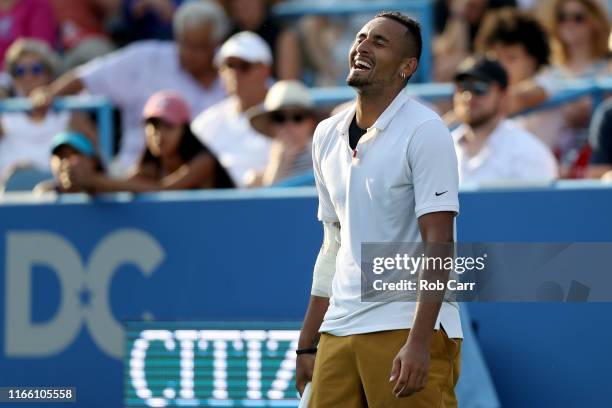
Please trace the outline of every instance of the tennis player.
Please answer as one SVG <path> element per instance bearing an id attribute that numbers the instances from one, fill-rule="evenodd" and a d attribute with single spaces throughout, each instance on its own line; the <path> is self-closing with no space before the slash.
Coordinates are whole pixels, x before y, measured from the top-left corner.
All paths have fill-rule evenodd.
<path id="1" fill-rule="evenodd" d="M 454 217 L 459 211 L 457 162 L 450 134 L 438 115 L 409 96 L 405 86 L 417 68 L 422 46 L 420 27 L 417 22 L 397 12 L 384 12 L 369 21 L 358 33 L 349 54 L 350 71 L 346 82 L 357 91 L 356 103 L 319 124 L 315 132 L 313 146 L 313 163 L 319 199 L 318 216 L 324 227 L 324 241 L 314 268 L 310 302 L 304 320 L 297 351 L 297 387 L 300 394 L 308 382 L 312 381 L 311 408 L 342 407 L 457 407 L 454 389 L 458 379 L 462 332 L 457 304 L 441 301 L 424 301 L 422 297 L 412 302 L 361 302 L 361 244 L 365 242 L 401 242 L 452 243 L 454 239 Z"/>

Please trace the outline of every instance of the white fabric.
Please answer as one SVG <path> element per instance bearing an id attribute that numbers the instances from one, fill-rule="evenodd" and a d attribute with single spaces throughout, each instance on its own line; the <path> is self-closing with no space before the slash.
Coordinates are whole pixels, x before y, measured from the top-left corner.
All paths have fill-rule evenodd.
<path id="1" fill-rule="evenodd" d="M 340 229 L 335 223 L 323 223 L 324 231 L 324 240 L 320 251 L 317 257 L 313 273 L 313 279 L 311 291 L 311 295 L 330 298 L 331 296 L 333 277 L 335 273 L 335 267 L 337 254 L 340 246 Z"/>
<path id="2" fill-rule="evenodd" d="M 192 132 L 214 153 L 221 164 L 228 172 L 237 187 L 244 187 L 249 170 L 263 171 L 267 164 L 271 140 L 254 130 L 245 114 L 238 111 L 236 97 L 232 96 L 202 112 L 191 124 Z"/>
<path id="3" fill-rule="evenodd" d="M 145 138 L 142 123 L 142 110 L 148 98 L 153 94 L 162 90 L 175 90 L 187 101 L 193 116 L 223 99 L 227 94 L 218 78 L 209 88 L 204 88 L 189 74 L 180 67 L 177 48 L 173 42 L 146 41 L 136 43 L 125 48 L 94 60 L 78 68 L 76 72 L 89 93 L 107 96 L 122 112 L 122 135 L 119 156 L 122 165 L 131 166 L 138 160 L 145 146 Z"/>
<path id="4" fill-rule="evenodd" d="M 461 142 L 467 130 L 465 126 L 461 126 L 452 132 L 459 164 L 459 178 L 461 183 L 486 183 L 528 181 L 549 181 L 557 178 L 557 165 L 554 157 L 546 145 L 533 135 L 526 131 L 509 120 L 503 120 L 489 136 L 482 149 L 475 155 L 471 157 L 467 154 Z"/>
<path id="5" fill-rule="evenodd" d="M 54 135 L 68 128 L 70 113 L 66 111 L 49 111 L 42 122 L 33 122 L 28 115 L 22 112 L 0 114 L 0 124 L 3 134 L 0 138 L 0 173 L 5 173 L 12 166 L 22 162 L 26 162 L 39 170 L 50 171 L 50 148 L 52 139 Z"/>
<path id="6" fill-rule="evenodd" d="M 380 331 L 411 328 L 416 306 L 416 302 L 361 302 L 361 243 L 366 242 L 422 242 L 417 218 L 427 213 L 445 211 L 458 212 L 458 182 L 456 157 L 448 130 L 437 114 L 408 96 L 407 91 L 402 91 L 360 140 L 357 146 L 357 157 L 353 157 L 349 144 L 348 130 L 355 113 L 355 105 L 321 122 L 315 132 L 313 147 L 313 163 L 319 199 L 318 218 L 324 222 L 340 222 L 341 243 L 336 262 L 336 271 L 332 285 L 332 297 L 320 331 L 340 336 Z M 442 325 L 451 337 L 462 337 L 457 303 L 443 303 L 435 327 Z"/>
<path id="7" fill-rule="evenodd" d="M 557 108 L 555 109 L 550 109 L 519 116 L 514 119 L 517 124 L 540 139 L 553 151 L 557 146 L 560 134 L 565 126 L 563 114 L 561 110 Z M 555 78 L 550 74 L 548 69 L 544 69 L 534 77 L 534 82 L 546 92 L 548 98 L 556 96 L 560 91 L 558 78 Z"/>
<path id="8" fill-rule="evenodd" d="M 242 31 L 231 36 L 222 46 L 215 56 L 215 65 L 219 67 L 227 59 L 231 57 L 239 58 L 250 63 L 262 63 L 268 65 L 272 63 L 272 52 L 268 44 L 256 33 L 248 31 Z"/>
<path id="9" fill-rule="evenodd" d="M 564 116 L 563 107 L 558 107 L 519 116 L 515 119 L 516 123 L 539 138 L 554 151 L 559 151 L 564 152 L 568 150 L 568 144 L 573 146 L 576 138 L 580 136 L 581 129 L 570 128 L 566 125 Z M 564 81 L 571 79 L 592 79 L 608 75 L 611 71 L 611 66 L 607 60 L 602 60 L 593 64 L 580 75 L 573 73 L 563 66 L 554 66 L 548 67 L 540 71 L 534 78 L 534 82 L 544 90 L 549 98 L 557 96 L 562 90 L 561 86 Z M 580 145 L 581 141 L 579 138 L 578 142 Z"/>

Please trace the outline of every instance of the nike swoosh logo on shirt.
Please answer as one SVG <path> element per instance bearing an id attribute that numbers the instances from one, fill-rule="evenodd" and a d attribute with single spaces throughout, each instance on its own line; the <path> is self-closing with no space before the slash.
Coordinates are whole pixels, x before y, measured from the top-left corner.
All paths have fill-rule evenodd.
<path id="1" fill-rule="evenodd" d="M 448 190 L 440 193 L 436 192 L 435 193 L 436 196 L 440 196 L 448 192 Z"/>

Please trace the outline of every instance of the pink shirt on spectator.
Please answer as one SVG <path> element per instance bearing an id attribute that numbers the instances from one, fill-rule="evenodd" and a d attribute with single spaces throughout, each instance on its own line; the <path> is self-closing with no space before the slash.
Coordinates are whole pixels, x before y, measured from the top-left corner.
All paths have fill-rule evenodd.
<path id="1" fill-rule="evenodd" d="M 0 54 L 2 58 L 0 65 L 4 66 L 4 55 L 9 46 L 17 39 L 21 37 L 35 38 L 45 41 L 53 48 L 55 44 L 56 32 L 56 25 L 53 11 L 48 0 L 16 0 L 12 8 L 8 10 L 0 10 Z"/>

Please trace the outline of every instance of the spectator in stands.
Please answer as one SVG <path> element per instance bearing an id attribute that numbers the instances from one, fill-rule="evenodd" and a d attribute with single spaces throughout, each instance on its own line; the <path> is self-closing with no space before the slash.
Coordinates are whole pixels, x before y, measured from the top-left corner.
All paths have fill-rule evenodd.
<path id="1" fill-rule="evenodd" d="M 271 50 L 265 41 L 256 34 L 248 31 L 235 34 L 224 43 L 215 57 L 215 61 L 220 70 L 220 74 L 230 96 L 224 100 L 206 110 L 196 117 L 191 126 L 194 133 L 203 143 L 209 147 L 229 173 L 236 187 L 244 187 L 248 184 L 252 171 L 259 172 L 265 170 L 269 153 L 270 140 L 252 128 L 245 113 L 249 109 L 262 103 L 266 96 L 268 84 L 271 75 L 272 57 Z"/>
<path id="2" fill-rule="evenodd" d="M 599 178 L 604 177 L 609 180 L 612 179 L 612 99 L 609 99 L 598 108 L 595 113 L 592 120 L 590 130 L 589 140 L 592 151 L 589 165 L 586 176 L 588 178 Z"/>
<path id="3" fill-rule="evenodd" d="M 251 185 L 259 185 L 268 186 L 280 181 L 312 171 L 312 139 L 318 120 L 308 89 L 301 82 L 292 80 L 278 81 L 269 90 L 263 105 L 251 109 L 247 114 L 250 118 L 250 123 L 256 130 L 272 139 L 267 166 L 264 171 L 256 175 Z"/>
<path id="4" fill-rule="evenodd" d="M 458 158 L 460 183 L 479 183 L 549 181 L 556 178 L 557 172 L 555 159 L 547 147 L 534 136 L 514 124 L 505 117 L 505 102 L 507 95 L 508 77 L 503 67 L 497 61 L 482 57 L 469 59 L 463 62 L 455 76 L 456 89 L 453 100 L 455 113 L 463 124 L 452 132 Z"/>
<path id="5" fill-rule="evenodd" d="M 273 75 L 279 79 L 299 79 L 301 72 L 301 56 L 297 33 L 293 30 L 284 28 L 270 15 L 272 0 L 223 0 L 233 25 L 230 30 L 230 35 L 243 31 L 249 31 L 254 32 L 264 39 L 272 51 L 274 64 L 273 69 Z"/>
<path id="6" fill-rule="evenodd" d="M 597 0 L 555 0 L 553 4 L 552 18 L 549 23 L 552 36 L 552 60 L 555 66 L 546 72 L 546 79 L 556 81 L 567 79 L 589 79 L 607 75 L 612 72 L 610 68 L 608 42 L 610 34 L 610 26 L 606 10 Z M 588 161 L 584 159 L 588 152 L 588 127 L 592 112 L 592 98 L 586 97 L 576 102 L 564 105 L 561 110 L 564 121 L 559 138 L 559 156 L 561 160 L 562 177 L 581 177 Z"/>
<path id="7" fill-rule="evenodd" d="M 48 153 L 52 137 L 57 133 L 66 129 L 69 125 L 71 114 L 66 111 L 55 111 L 44 109 L 38 109 L 26 112 L 8 112 L 0 114 L 0 173 L 6 173 L 12 167 L 18 164 L 25 163 L 41 171 L 49 171 Z M 12 80 L 12 95 L 20 97 L 28 97 L 34 88 L 50 83 L 54 78 L 58 63 L 58 57 L 47 44 L 39 40 L 32 40 L 20 39 L 13 43 L 6 53 L 5 64 Z"/>
<path id="8" fill-rule="evenodd" d="M 143 107 L 149 97 L 155 92 L 166 89 L 175 90 L 186 99 L 192 112 L 199 112 L 219 101 L 225 97 L 225 92 L 218 78 L 216 69 L 213 64 L 214 49 L 226 33 L 226 19 L 222 8 L 211 0 L 203 0 L 184 3 L 174 15 L 173 25 L 176 36 L 176 43 L 151 41 L 137 43 L 92 61 L 65 74 L 49 86 L 38 89 L 32 99 L 35 106 L 47 106 L 55 96 L 77 93 L 84 89 L 93 94 L 105 95 L 121 110 L 122 130 L 118 164 L 123 169 L 134 164 L 141 155 L 145 144 L 145 140 L 141 117 Z"/>
<path id="9" fill-rule="evenodd" d="M 175 11 L 183 2 L 183 0 L 122 0 L 123 4 L 123 24 L 125 27 L 127 36 L 126 41 L 130 42 L 148 39 L 169 40 L 173 38 L 172 27 L 172 19 Z"/>
<path id="10" fill-rule="evenodd" d="M 70 183 L 91 192 L 131 191 L 136 192 L 167 190 L 179 190 L 205 188 L 231 188 L 233 184 L 227 173 L 212 154 L 202 145 L 192 133 L 189 126 L 191 116 L 188 105 L 180 95 L 169 91 L 162 91 L 153 95 L 146 103 L 143 113 L 145 123 L 146 141 L 147 147 L 142 157 L 130 176 L 124 179 L 114 179 L 92 170 L 91 166 L 80 163 L 70 163 L 68 170 Z"/>
<path id="11" fill-rule="evenodd" d="M 54 180 L 44 181 L 38 184 L 34 189 L 34 193 L 38 194 L 47 192 L 70 193 L 85 192 L 86 190 L 72 182 L 69 173 L 70 166 L 77 164 L 82 168 L 87 168 L 89 172 L 97 174 L 104 174 L 104 168 L 100 159 L 90 139 L 81 133 L 72 131 L 59 133 L 53 137 L 51 145 L 51 168 Z"/>
<path id="12" fill-rule="evenodd" d="M 542 103 L 557 92 L 556 81 L 550 79 L 546 72 L 549 63 L 550 49 L 547 33 L 536 18 L 527 13 L 511 8 L 506 8 L 489 12 L 482 24 L 476 39 L 476 51 L 481 54 L 485 54 L 499 61 L 504 67 L 508 75 L 509 84 L 508 89 L 508 104 L 509 113 L 517 113 L 536 106 Z M 551 149 L 555 150 L 562 122 L 562 118 L 558 110 L 549 110 L 520 117 L 517 122 L 546 143 Z"/>
<path id="13" fill-rule="evenodd" d="M 4 61 L 6 51 L 13 42 L 20 38 L 31 38 L 38 39 L 47 43 L 50 47 L 54 47 L 56 36 L 56 23 L 52 8 L 47 0 L 5 0 L 0 3 L 0 62 Z"/>
<path id="14" fill-rule="evenodd" d="M 483 17 L 488 9 L 497 8 L 502 6 L 515 5 L 515 1 L 509 0 L 438 0 L 436 4 L 436 23 L 438 34 L 435 38 L 433 44 L 434 66 L 434 80 L 443 82 L 450 81 L 459 64 L 474 51 L 474 41 Z"/>
<path id="15" fill-rule="evenodd" d="M 120 8 L 120 0 L 51 0 L 59 28 L 59 43 L 64 55 L 64 70 L 71 69 L 92 59 L 112 51 L 114 47 L 106 29 L 107 22 L 118 15 Z"/>
<path id="16" fill-rule="evenodd" d="M 558 68 L 555 74 L 563 78 L 592 77 L 611 73 L 608 59 L 609 51 L 610 24 L 605 8 L 596 0 L 555 0 L 553 8 L 552 18 L 549 22 L 552 38 L 553 62 Z"/>

